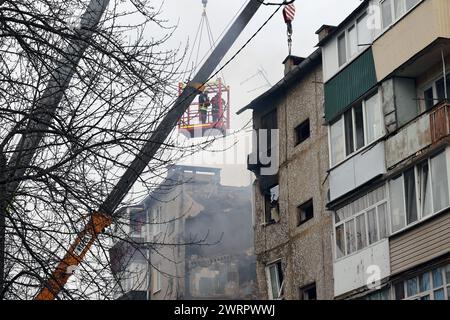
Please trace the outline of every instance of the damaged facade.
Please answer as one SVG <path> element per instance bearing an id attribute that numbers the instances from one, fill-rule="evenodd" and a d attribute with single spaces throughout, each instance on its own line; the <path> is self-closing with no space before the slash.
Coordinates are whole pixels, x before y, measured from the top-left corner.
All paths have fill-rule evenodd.
<path id="1" fill-rule="evenodd" d="M 122 255 L 122 273 L 112 268 L 117 277 L 122 276 L 123 289 L 118 288 L 118 296 L 125 298 L 143 297 L 154 300 L 199 299 L 251 299 L 256 297 L 256 288 L 255 259 L 253 247 L 251 196 L 251 189 L 247 187 L 238 187 L 224 186 L 220 184 L 220 169 L 188 166 L 174 166 L 169 169 L 168 177 L 139 206 L 123 208 L 129 212 L 130 227 L 124 232 L 129 238 L 145 243 L 141 251 L 127 245 L 126 255 Z M 123 241 L 118 241 L 113 250 L 123 247 Z M 117 260 L 113 253 L 110 260 Z M 135 251 L 142 254 L 138 256 Z"/>
<path id="2" fill-rule="evenodd" d="M 449 126 L 450 62 L 450 2 L 446 0 L 366 0 L 336 28 L 326 26 L 319 31 L 324 67 L 325 116 L 329 135 L 329 208 L 333 213 L 333 254 L 334 298 L 339 299 L 405 299 L 442 300 L 450 297 L 450 213 L 449 188 L 450 166 Z"/>
<path id="3" fill-rule="evenodd" d="M 322 56 L 318 49 L 308 59 L 290 56 L 285 61 L 285 76 L 279 83 L 241 110 L 252 109 L 254 128 L 258 134 L 253 147 L 253 154 L 249 155 L 248 168 L 255 173 L 254 194 L 255 222 L 254 227 L 258 285 L 261 299 L 333 299 L 331 240 L 332 217 L 326 209 L 328 184 L 326 180 L 328 164 L 327 131 L 323 123 L 323 112 Z"/>

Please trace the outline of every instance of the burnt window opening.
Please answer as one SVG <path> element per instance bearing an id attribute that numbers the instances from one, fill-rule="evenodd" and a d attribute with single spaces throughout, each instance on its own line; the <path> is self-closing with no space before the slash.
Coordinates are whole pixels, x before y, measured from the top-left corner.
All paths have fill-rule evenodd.
<path id="1" fill-rule="evenodd" d="M 269 295 L 269 299 L 274 300 L 278 300 L 283 298 L 284 276 L 282 268 L 282 264 L 281 260 L 267 266 L 266 270 L 267 274 L 268 289 Z"/>
<path id="2" fill-rule="evenodd" d="M 308 221 L 314 217 L 314 210 L 313 203 L 313 199 L 310 200 L 303 204 L 298 207 L 298 226 L 302 225 L 303 224 Z"/>
<path id="3" fill-rule="evenodd" d="M 307 119 L 295 128 L 296 136 L 296 145 L 298 145 L 302 143 L 307 140 L 310 136 L 310 121 L 311 120 Z"/>
<path id="4" fill-rule="evenodd" d="M 299 289 L 299 299 L 302 300 L 317 300 L 316 285 L 317 284 L 313 283 L 311 284 L 306 286 Z"/>
<path id="5" fill-rule="evenodd" d="M 272 146 L 275 145 L 275 141 L 272 141 L 272 130 L 278 129 L 277 118 L 277 110 L 272 111 L 261 118 L 261 129 L 266 131 L 267 146 L 263 146 L 258 140 L 259 152 L 262 153 L 266 153 L 266 155 L 270 157 L 272 154 Z M 263 148 L 268 148 L 264 151 Z"/>
<path id="6" fill-rule="evenodd" d="M 265 224 L 273 224 L 279 222 L 280 218 L 279 217 L 279 185 L 274 185 L 266 192 L 264 197 L 265 207 Z"/>

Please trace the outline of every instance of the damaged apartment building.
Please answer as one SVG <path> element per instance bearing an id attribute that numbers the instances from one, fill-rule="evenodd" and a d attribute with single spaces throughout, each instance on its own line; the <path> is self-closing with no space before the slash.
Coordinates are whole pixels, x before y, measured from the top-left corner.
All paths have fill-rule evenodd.
<path id="1" fill-rule="evenodd" d="M 450 0 L 366 0 L 337 27 L 324 26 L 318 31 L 323 59 L 323 74 L 325 101 L 325 116 L 329 137 L 329 208 L 333 216 L 333 263 L 334 295 L 335 299 L 399 299 L 448 300 L 450 292 L 450 211 L 449 191 L 450 163 L 449 129 L 450 59 Z"/>
<path id="2" fill-rule="evenodd" d="M 116 298 L 123 299 L 174 300 L 181 299 L 252 299 L 256 297 L 256 280 L 252 225 L 251 188 L 226 186 L 220 184 L 220 169 L 188 166 L 172 166 L 163 182 L 139 205 L 123 208 L 129 221 L 120 234 L 110 252 L 112 270 L 117 280 Z"/>
<path id="3" fill-rule="evenodd" d="M 285 68 L 285 75 L 283 79 L 240 111 L 253 110 L 253 124 L 256 134 L 253 144 L 253 153 L 248 156 L 248 168 L 257 176 L 254 183 L 255 237 L 255 253 L 257 257 L 257 276 L 260 299 L 300 299 L 308 300 L 333 299 L 331 241 L 332 216 L 326 209 L 328 185 L 326 180 L 328 164 L 327 131 L 323 123 L 323 112 L 322 56 L 320 50 L 316 51 L 306 59 L 289 55 L 284 62 Z"/>
<path id="4" fill-rule="evenodd" d="M 255 220 L 255 251 L 257 258 L 257 276 L 261 299 L 403 299 L 448 300 L 450 296 L 450 199 L 449 189 L 450 167 L 450 0 L 364 0 L 338 27 L 325 25 L 316 32 L 319 36 L 319 49 L 306 59 L 289 56 L 285 62 L 286 73 L 281 81 L 245 108 L 253 111 L 254 128 L 259 132 L 247 167 L 255 173 L 254 194 Z M 278 135 L 270 135 L 266 129 L 277 129 Z M 266 169 L 275 165 L 278 171 Z"/>

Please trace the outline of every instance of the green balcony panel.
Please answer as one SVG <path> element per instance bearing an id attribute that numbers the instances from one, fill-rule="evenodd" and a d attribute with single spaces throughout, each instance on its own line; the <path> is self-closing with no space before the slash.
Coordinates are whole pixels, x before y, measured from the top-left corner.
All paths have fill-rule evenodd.
<path id="1" fill-rule="evenodd" d="M 370 48 L 359 56 L 329 81 L 325 85 L 325 117 L 328 122 L 333 121 L 337 116 L 341 114 L 352 104 L 377 84 L 377 81 L 372 49 Z"/>

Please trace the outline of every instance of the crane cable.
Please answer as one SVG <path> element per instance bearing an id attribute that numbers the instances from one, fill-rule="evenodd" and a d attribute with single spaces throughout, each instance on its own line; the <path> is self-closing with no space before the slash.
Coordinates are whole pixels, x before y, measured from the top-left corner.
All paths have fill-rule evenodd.
<path id="1" fill-rule="evenodd" d="M 215 48 L 216 44 L 216 40 L 214 38 L 209 20 L 206 9 L 207 4 L 207 0 L 202 0 L 203 8 L 202 16 L 196 32 L 195 38 L 192 47 L 186 66 L 185 74 L 187 74 L 190 67 L 192 61 L 192 67 L 189 73 L 188 79 L 190 79 L 193 73 L 198 69 L 199 65 L 199 58 L 203 36 L 204 29 L 206 28 L 206 34 L 208 38 L 210 47 L 207 53 L 212 52 Z M 219 62 L 218 68 L 225 85 L 225 78 L 223 72 L 223 68 Z M 193 59 L 194 53 L 196 49 L 195 62 Z"/>

